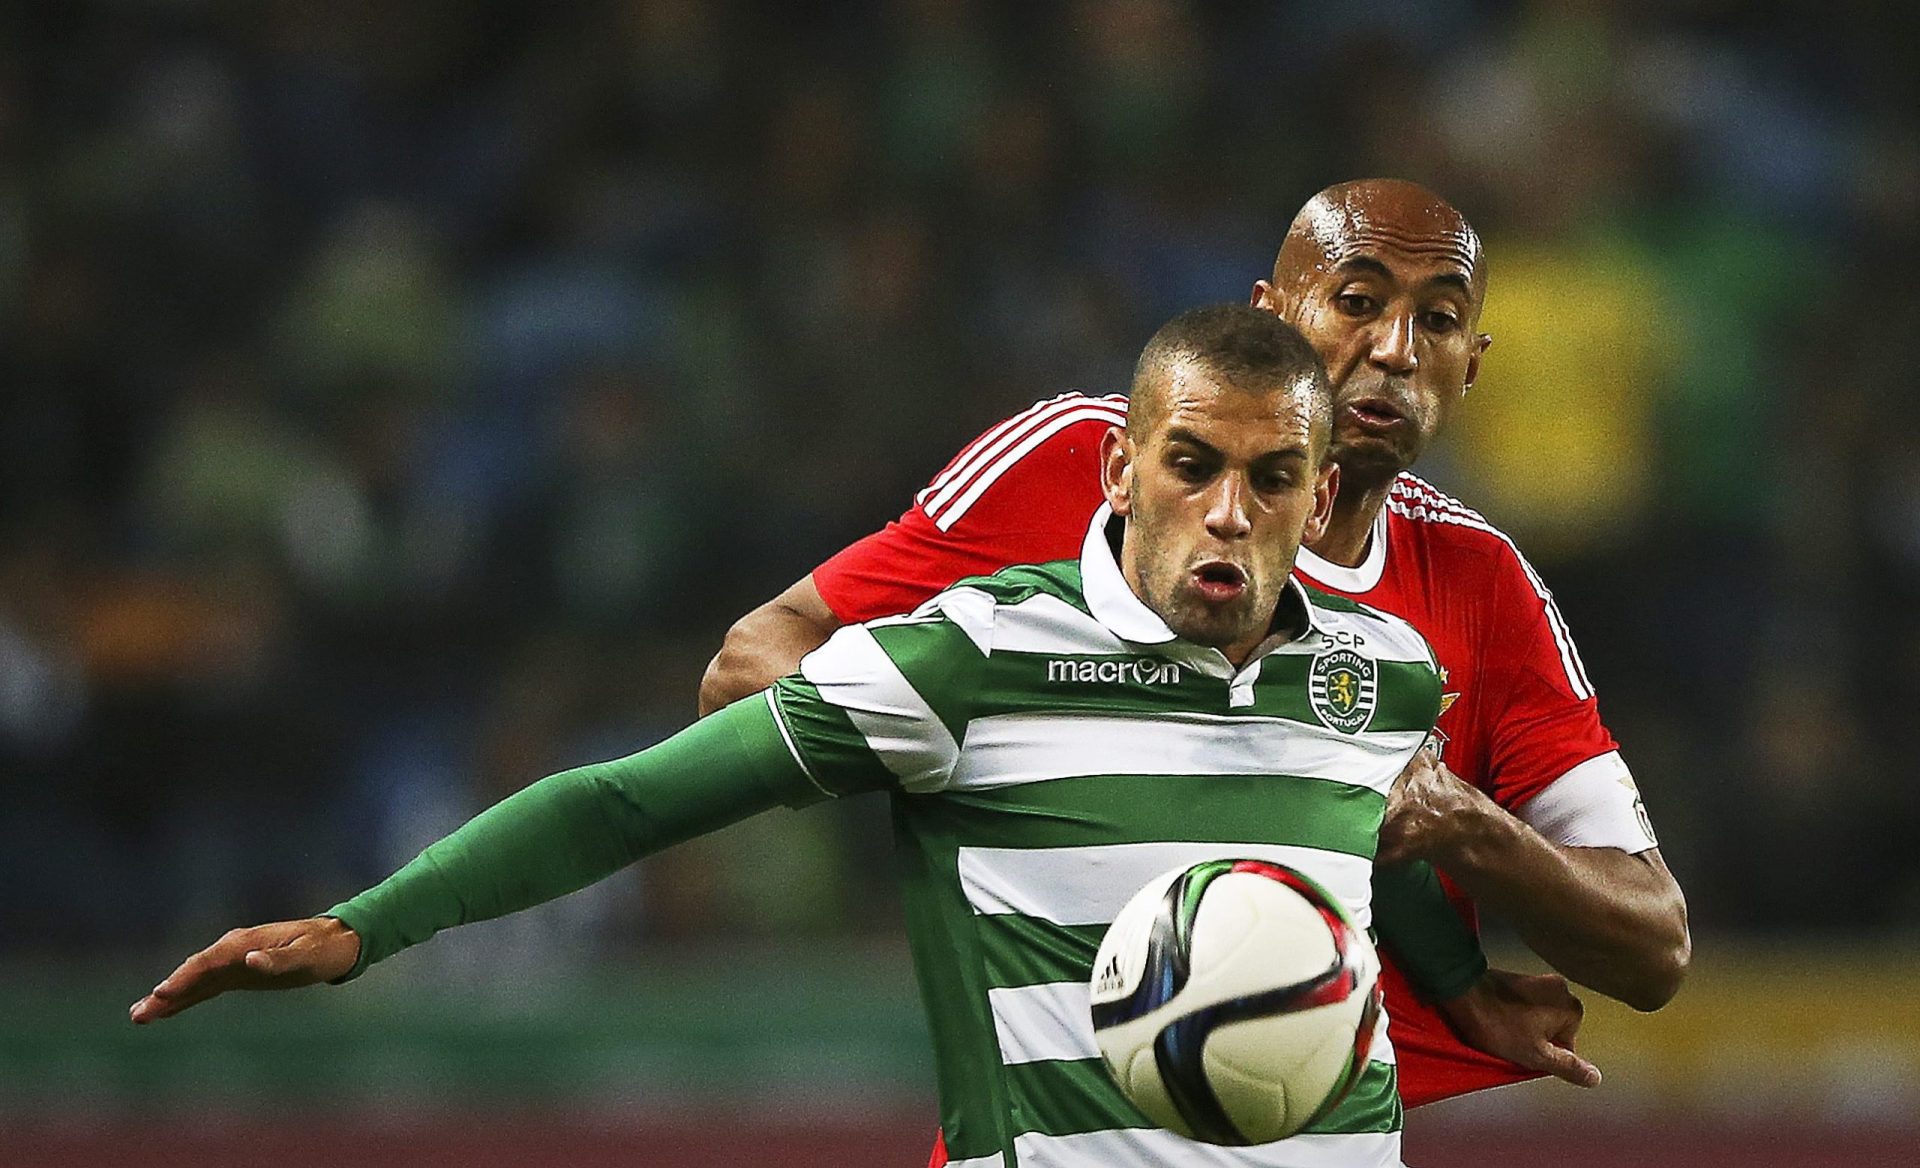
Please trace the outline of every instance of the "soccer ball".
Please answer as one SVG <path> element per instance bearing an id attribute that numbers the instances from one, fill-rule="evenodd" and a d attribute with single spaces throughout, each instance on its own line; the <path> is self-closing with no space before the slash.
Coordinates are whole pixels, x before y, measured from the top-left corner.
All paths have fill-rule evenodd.
<path id="1" fill-rule="evenodd" d="M 1153 1122 L 1195 1140 L 1224 1145 L 1262 1144 L 1290 1136 L 1332 1111 L 1360 1078 L 1381 1017 L 1378 958 L 1370 941 L 1329 893 L 1295 870 L 1263 860 L 1227 859 L 1196 863 L 1154 879 L 1130 900 L 1109 926 L 1095 959 L 1090 999 L 1094 1029 L 1107 1068 L 1124 1094 Z"/>

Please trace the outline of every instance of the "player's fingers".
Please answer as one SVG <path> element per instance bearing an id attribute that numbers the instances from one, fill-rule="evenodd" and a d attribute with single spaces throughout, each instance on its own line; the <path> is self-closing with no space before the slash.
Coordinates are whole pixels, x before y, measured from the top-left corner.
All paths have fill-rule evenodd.
<path id="1" fill-rule="evenodd" d="M 221 993 L 233 986 L 224 983 L 229 980 L 213 973 L 180 981 L 172 976 L 130 1008 L 129 1016 L 133 1022 L 142 1024 L 170 1017 Z"/>
<path id="2" fill-rule="evenodd" d="M 185 995 L 230 963 L 230 959 L 217 951 L 219 947 L 215 946 L 199 952 L 185 960 L 157 984 L 151 992 L 151 996 L 164 1001 L 175 1000 Z"/>
<path id="3" fill-rule="evenodd" d="M 246 979 L 245 955 L 257 945 L 260 929 L 237 929 L 230 931 L 213 944 L 187 958 L 130 1009 L 130 1016 L 137 1024 L 169 1017 L 238 985 Z"/>
<path id="4" fill-rule="evenodd" d="M 1595 1065 L 1568 1048 L 1549 1044 L 1537 1048 L 1531 1067 L 1578 1086 L 1588 1088 L 1596 1087 L 1602 1082 L 1602 1074 Z"/>
<path id="5" fill-rule="evenodd" d="M 1575 997 L 1570 1004 L 1570 1008 L 1563 1012 L 1563 1021 L 1550 1036 L 1551 1041 L 1562 1047 L 1573 1048 L 1582 1024 L 1584 1007 Z"/>

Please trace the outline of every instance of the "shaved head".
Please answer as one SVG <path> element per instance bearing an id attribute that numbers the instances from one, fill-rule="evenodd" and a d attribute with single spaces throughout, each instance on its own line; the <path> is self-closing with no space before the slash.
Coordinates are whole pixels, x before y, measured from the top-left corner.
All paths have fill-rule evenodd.
<path id="1" fill-rule="evenodd" d="M 1310 419 L 1316 454 L 1324 449 L 1330 427 L 1331 389 L 1321 360 L 1306 339 L 1282 319 L 1244 305 L 1222 304 L 1183 312 L 1154 334 L 1137 361 L 1132 382 L 1126 430 L 1136 442 L 1145 443 L 1168 410 L 1168 398 L 1195 373 L 1244 392 L 1261 393 L 1277 389 L 1301 395 Z"/>
<path id="2" fill-rule="evenodd" d="M 1487 271 L 1480 238 L 1462 214 L 1443 198 L 1419 184 L 1399 179 L 1362 179 L 1329 186 L 1309 200 L 1293 220 L 1274 264 L 1273 285 L 1285 295 L 1384 242 L 1407 252 L 1454 260 L 1467 284 L 1476 317 L 1484 298 Z"/>
<path id="3" fill-rule="evenodd" d="M 1343 490 L 1336 507 L 1368 522 L 1395 477 L 1418 459 L 1473 381 L 1491 338 L 1477 330 L 1488 276 L 1480 238 L 1456 208 L 1430 190 L 1402 179 L 1367 179 L 1336 184 L 1312 197 L 1292 221 L 1269 279 L 1255 283 L 1251 304 L 1293 323 L 1322 357 L 1334 388 L 1333 460 L 1341 467 Z"/>

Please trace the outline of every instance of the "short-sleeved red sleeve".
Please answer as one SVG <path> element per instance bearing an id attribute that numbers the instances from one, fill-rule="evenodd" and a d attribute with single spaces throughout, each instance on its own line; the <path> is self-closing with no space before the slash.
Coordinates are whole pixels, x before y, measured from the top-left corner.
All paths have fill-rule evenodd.
<path id="1" fill-rule="evenodd" d="M 1498 713 L 1487 730 L 1486 790 L 1501 806 L 1515 810 L 1575 767 L 1618 749 L 1617 742 L 1602 723 L 1595 695 L 1565 623 L 1548 590 L 1524 558 L 1508 548 L 1492 593 L 1498 637 L 1489 637 L 1483 651 L 1482 680 L 1487 699 L 1482 708 Z"/>
<path id="2" fill-rule="evenodd" d="M 811 576 L 826 605 L 845 624 L 908 611 L 962 577 L 990 573 L 1012 564 L 1045 562 L 1077 556 L 1092 515 L 1102 500 L 1098 463 L 1101 437 L 1112 427 L 1125 424 L 1125 399 L 1119 396 L 1093 397 L 1075 393 L 1047 400 L 993 427 L 965 447 L 920 493 L 902 517 L 837 553 L 815 569 Z"/>

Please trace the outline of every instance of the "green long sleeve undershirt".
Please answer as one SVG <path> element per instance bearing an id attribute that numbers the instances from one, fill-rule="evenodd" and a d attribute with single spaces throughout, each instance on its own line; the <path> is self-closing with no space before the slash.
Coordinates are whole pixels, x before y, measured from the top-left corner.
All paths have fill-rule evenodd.
<path id="1" fill-rule="evenodd" d="M 1466 991 L 1487 971 L 1488 961 L 1477 937 L 1447 899 L 1436 871 L 1427 861 L 1376 865 L 1373 877 L 1373 923 L 1382 947 L 1388 949 L 1414 988 L 1428 1001 L 1443 1001 Z"/>
<path id="2" fill-rule="evenodd" d="M 494 918 L 552 900 L 596 882 L 643 857 L 781 805 L 798 806 L 825 798 L 787 750 L 764 697 L 755 695 L 699 721 L 668 740 L 637 754 L 548 776 L 501 801 L 437 842 L 380 884 L 329 910 L 362 938 L 358 962 L 341 981 L 351 980 L 372 964 L 454 926 Z"/>
<path id="3" fill-rule="evenodd" d="M 327 911 L 358 933 L 362 944 L 357 963 L 340 981 L 352 980 L 374 963 L 425 940 L 444 928 L 498 917 L 563 896 L 604 878 L 638 859 L 779 805 L 800 806 L 828 797 L 800 767 L 787 747 L 765 698 L 755 695 L 701 720 L 664 742 L 632 756 L 550 775 L 496 804 L 427 849 L 384 882 Z M 1417 863 L 1376 869 L 1374 910 L 1377 929 L 1417 989 L 1443 999 L 1463 990 L 1487 967 L 1477 940 L 1448 903 L 1430 866 Z"/>

